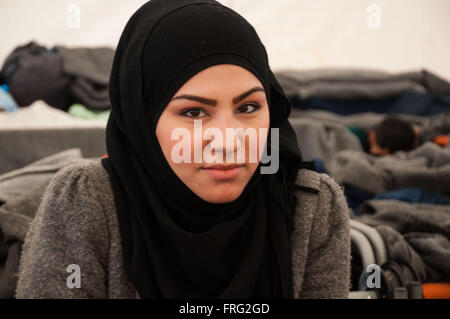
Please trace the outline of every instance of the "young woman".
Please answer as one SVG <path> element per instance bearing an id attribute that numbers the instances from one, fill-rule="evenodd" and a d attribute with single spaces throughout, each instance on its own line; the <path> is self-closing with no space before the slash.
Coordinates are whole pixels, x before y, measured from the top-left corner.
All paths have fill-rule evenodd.
<path id="1" fill-rule="evenodd" d="M 107 158 L 84 165 L 71 165 L 60 171 L 50 183 L 25 240 L 20 267 L 17 294 L 19 298 L 281 298 L 346 298 L 349 290 L 350 258 L 350 238 L 347 206 L 341 188 L 329 177 L 305 168 L 293 131 L 287 119 L 290 112 L 289 102 L 270 69 L 266 52 L 255 31 L 243 17 L 213 0 L 154 0 L 142 6 L 127 23 L 117 48 L 110 80 L 111 113 L 107 127 Z M 249 160 L 252 143 L 249 136 L 239 136 L 230 143 L 224 138 L 229 128 L 256 131 L 257 143 L 266 143 L 269 155 L 278 154 L 279 160 L 272 172 L 264 173 L 265 162 Z M 195 160 L 195 147 L 205 154 L 231 156 L 234 162 Z M 204 132 L 211 127 L 224 134 L 222 142 L 217 136 L 195 139 L 198 123 Z M 184 148 L 180 148 L 174 132 L 180 132 L 193 138 L 184 140 Z M 238 149 L 246 150 L 244 160 L 237 160 Z M 178 161 L 178 155 L 191 160 Z"/>

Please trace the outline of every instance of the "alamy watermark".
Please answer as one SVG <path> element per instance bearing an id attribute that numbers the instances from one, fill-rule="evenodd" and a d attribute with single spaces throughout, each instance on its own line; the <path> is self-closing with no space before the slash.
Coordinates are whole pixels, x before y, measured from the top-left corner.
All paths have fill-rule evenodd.
<path id="1" fill-rule="evenodd" d="M 81 26 L 81 9 L 80 5 L 73 3 L 72 3 L 67 6 L 66 11 L 67 15 L 66 24 L 67 28 L 72 29 L 79 29 Z"/>
<path id="2" fill-rule="evenodd" d="M 71 289 L 76 288 L 81 288 L 81 270 L 79 265 L 75 264 L 71 264 L 67 267 L 66 272 L 71 273 L 67 278 L 66 283 L 67 287 Z"/>
<path id="3" fill-rule="evenodd" d="M 270 128 L 270 134 L 268 134 L 268 128 L 261 128 L 257 129 L 252 127 L 246 129 L 240 128 L 225 128 L 225 137 L 219 128 L 210 127 L 203 131 L 201 120 L 194 120 L 194 135 L 192 138 L 191 133 L 188 129 L 183 127 L 175 128 L 171 134 L 171 139 L 180 141 L 173 146 L 171 153 L 171 158 L 174 163 L 191 163 L 193 158 L 193 163 L 206 163 L 210 164 L 215 163 L 219 164 L 224 162 L 225 156 L 225 163 L 245 163 L 247 155 L 249 163 L 254 163 L 271 164 L 268 166 L 261 165 L 261 174 L 273 174 L 277 172 L 279 167 L 279 128 Z M 246 154 L 246 136 L 249 140 L 248 150 L 249 154 Z M 268 150 L 267 145 L 270 141 L 271 154 L 268 154 Z M 203 140 L 211 141 L 203 148 Z M 192 141 L 193 143 L 193 155 L 192 152 Z"/>
<path id="4" fill-rule="evenodd" d="M 366 273 L 367 277 L 365 283 L 366 283 L 366 287 L 372 289 L 377 288 L 381 288 L 381 269 L 379 265 L 375 264 L 371 264 L 367 266 Z"/>
<path id="5" fill-rule="evenodd" d="M 381 9 L 379 5 L 377 4 L 371 4 L 367 7 L 366 11 L 369 15 L 367 18 L 366 22 L 366 26 L 370 29 L 380 29 L 381 27 Z"/>

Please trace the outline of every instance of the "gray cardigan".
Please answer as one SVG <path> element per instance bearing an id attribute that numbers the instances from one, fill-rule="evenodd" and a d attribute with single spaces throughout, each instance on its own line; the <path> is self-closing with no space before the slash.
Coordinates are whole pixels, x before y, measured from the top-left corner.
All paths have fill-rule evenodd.
<path id="1" fill-rule="evenodd" d="M 121 240 L 113 194 L 107 173 L 99 160 L 88 163 L 69 165 L 58 172 L 47 187 L 36 215 L 27 233 L 22 252 L 18 275 L 16 298 L 134 298 L 139 297 L 133 285 L 128 279 L 123 266 Z M 296 184 L 305 187 L 313 189 L 316 193 L 304 191 L 301 186 L 297 193 L 298 201 L 292 237 L 292 261 L 294 298 L 348 298 L 350 282 L 350 242 L 349 211 L 341 189 L 337 183 L 327 175 L 301 169 L 298 174 Z M 68 271 L 68 265 L 77 264 L 80 270 L 80 287 L 69 288 L 68 281 L 73 282 L 74 270 Z"/>

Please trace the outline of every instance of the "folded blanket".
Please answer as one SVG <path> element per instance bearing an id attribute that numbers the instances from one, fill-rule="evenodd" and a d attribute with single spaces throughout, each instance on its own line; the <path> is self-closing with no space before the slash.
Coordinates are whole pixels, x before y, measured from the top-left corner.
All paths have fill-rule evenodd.
<path id="1" fill-rule="evenodd" d="M 390 259 L 400 263 L 412 265 L 423 281 L 432 282 L 450 281 L 450 207 L 445 205 L 439 205 L 419 203 L 411 203 L 395 200 L 370 200 L 365 202 L 361 209 L 362 214 L 357 220 L 375 227 L 381 234 L 385 241 Z"/>
<path id="2" fill-rule="evenodd" d="M 350 150 L 339 151 L 332 159 L 328 167 L 329 171 L 339 183 L 351 185 L 370 193 L 377 194 L 383 193 L 391 190 L 407 188 L 418 188 L 426 191 L 450 194 L 450 155 L 450 148 L 442 148 L 430 142 L 428 142 L 410 152 L 405 152 L 399 151 L 394 154 L 378 157 L 362 152 Z"/>
<path id="3" fill-rule="evenodd" d="M 63 67 L 64 73 L 70 75 L 72 79 L 68 89 L 73 97 L 73 102 L 79 103 L 92 110 L 107 110 L 111 108 L 110 104 L 108 90 L 108 83 L 114 55 L 114 49 L 104 47 L 92 48 L 68 48 L 61 46 L 56 46 L 56 51 L 63 57 Z"/>
<path id="4" fill-rule="evenodd" d="M 19 264 L 20 253 L 23 241 L 28 230 L 29 225 L 33 219 L 42 197 L 49 182 L 58 171 L 67 165 L 89 161 L 90 159 L 82 158 L 80 149 L 70 149 L 42 159 L 25 167 L 0 175 L 0 298 L 12 298 L 14 295 L 14 289 L 16 285 L 16 280 L 15 273 Z"/>
<path id="5" fill-rule="evenodd" d="M 17 102 L 19 106 L 27 106 L 38 100 L 43 100 L 51 106 L 65 111 L 74 103 L 80 103 L 93 110 L 105 110 L 110 109 L 110 104 L 108 92 L 108 83 L 114 55 L 114 49 L 105 47 L 91 48 L 68 48 L 59 46 L 49 49 L 34 42 L 30 42 L 14 49 L 7 58 L 1 70 L 6 84 L 10 86 L 11 95 Z"/>
<path id="6" fill-rule="evenodd" d="M 377 99 L 395 96 L 405 92 L 414 92 L 423 93 L 427 92 L 442 95 L 449 94 L 450 90 L 450 84 L 445 80 L 426 70 L 394 74 L 372 70 L 364 69 L 320 69 L 308 71 L 290 70 L 276 72 L 275 75 L 288 96 L 293 96 L 303 99 L 313 97 L 333 99 L 356 99 L 360 98 Z"/>
<path id="7" fill-rule="evenodd" d="M 342 150 L 349 150 L 362 151 L 362 147 L 359 139 L 344 126 L 336 123 L 304 118 L 291 118 L 289 120 L 297 136 L 298 143 L 302 151 L 302 154 L 305 160 L 321 159 L 324 163 L 326 167 L 333 156 L 333 155 Z"/>
<path id="8" fill-rule="evenodd" d="M 450 134 L 450 111 L 437 117 L 433 117 L 428 120 L 421 129 L 419 134 L 419 138 L 422 143 L 428 141 L 432 141 L 436 136 L 441 135 L 446 135 Z"/>
<path id="9" fill-rule="evenodd" d="M 292 109 L 290 118 L 309 118 L 321 121 L 331 122 L 343 125 L 356 127 L 364 130 L 367 132 L 382 121 L 387 115 L 383 114 L 371 112 L 366 112 L 349 115 L 342 115 L 332 112 L 324 110 L 308 110 Z M 434 115 L 429 117 L 423 116 L 404 114 L 396 114 L 397 117 L 413 124 L 420 128 L 424 127 L 429 121 L 439 121 L 437 120 L 443 116 L 440 114 Z"/>
<path id="10" fill-rule="evenodd" d="M 106 86 L 108 85 L 110 73 L 114 56 L 114 49 L 107 47 L 77 48 L 69 48 L 62 46 L 55 46 L 56 51 L 62 55 L 64 62 L 63 66 L 64 72 L 75 77 L 80 77 L 97 84 Z"/>
<path id="11" fill-rule="evenodd" d="M 38 100 L 43 100 L 49 105 L 64 110 L 70 105 L 70 97 L 68 93 L 68 86 L 70 82 L 70 76 L 64 73 L 63 68 L 63 59 L 60 55 L 41 46 L 34 42 L 30 42 L 26 44 L 16 47 L 7 57 L 2 67 L 5 83 L 9 85 L 10 89 L 10 93 L 19 106 L 27 106 Z"/>
<path id="12" fill-rule="evenodd" d="M 431 116 L 444 113 L 450 111 L 450 95 L 444 96 L 436 96 L 429 93 L 425 93 L 411 92 L 407 91 L 393 97 L 387 98 L 377 98 L 369 99 L 365 98 L 353 99 L 329 99 L 317 97 L 312 97 L 305 100 L 302 100 L 294 96 L 290 96 L 290 102 L 294 109 L 308 109 L 325 110 L 344 115 L 357 114 L 363 112 L 373 112 L 383 114 L 408 114 L 422 116 Z"/>

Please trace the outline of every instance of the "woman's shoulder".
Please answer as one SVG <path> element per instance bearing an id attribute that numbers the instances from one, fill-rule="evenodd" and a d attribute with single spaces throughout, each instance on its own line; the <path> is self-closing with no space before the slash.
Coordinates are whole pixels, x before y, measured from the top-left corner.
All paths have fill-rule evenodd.
<path id="1" fill-rule="evenodd" d="M 104 205 L 105 205 L 113 201 L 113 194 L 108 174 L 99 159 L 85 162 L 67 165 L 58 172 L 51 181 L 47 191 L 56 191 L 65 196 L 75 197 L 79 200 L 84 202 L 97 201 Z"/>
<path id="2" fill-rule="evenodd" d="M 105 205 L 111 202 L 111 192 L 108 188 L 108 177 L 103 169 L 100 161 L 89 161 L 84 163 L 70 164 L 59 170 L 49 183 L 41 200 L 37 213 L 30 226 L 25 239 L 21 257 L 17 293 L 17 297 L 32 298 L 38 297 L 45 298 L 54 297 L 67 298 L 87 295 L 105 297 L 107 289 L 103 287 L 104 271 L 108 265 L 112 239 L 111 224 L 113 211 L 108 211 Z M 83 289 L 68 289 L 66 283 L 68 274 L 66 268 L 70 265 L 78 265 L 83 273 L 96 279 L 91 282 L 85 282 Z"/>
<path id="3" fill-rule="evenodd" d="M 96 160 L 91 160 L 83 162 L 71 164 L 67 165 L 57 172 L 52 181 L 55 184 L 71 184 L 75 182 L 79 183 L 79 186 L 84 187 L 92 187 L 99 186 L 103 185 L 110 186 L 109 182 L 109 178 L 107 173 L 102 164 L 100 159 Z M 102 192 L 101 188 L 97 191 Z"/>
<path id="4" fill-rule="evenodd" d="M 300 193 L 304 192 L 308 192 L 319 195 L 319 197 L 330 196 L 338 196 L 343 195 L 343 188 L 336 182 L 334 178 L 329 175 L 323 173 L 319 173 L 315 171 L 308 169 L 299 169 L 297 175 L 295 183 L 296 188 Z"/>
<path id="5" fill-rule="evenodd" d="M 98 228 L 107 225 L 110 215 L 114 213 L 114 199 L 107 172 L 103 167 L 100 160 L 93 160 L 80 163 L 70 164 L 59 170 L 50 182 L 42 198 L 37 214 L 36 219 L 49 219 L 55 222 L 62 222 L 87 226 L 86 231 L 91 228 Z"/>
<path id="6" fill-rule="evenodd" d="M 336 182 L 334 178 L 326 174 L 307 169 L 299 169 L 295 184 L 298 201 L 297 208 L 297 215 L 304 216 L 309 215 L 319 223 L 328 224 L 331 228 L 335 225 L 346 222 L 349 218 L 349 213 L 346 199 L 343 192 L 343 188 Z"/>
<path id="7" fill-rule="evenodd" d="M 349 289 L 350 259 L 350 237 L 349 214 L 347 203 L 341 187 L 331 176 L 306 169 L 299 169 L 296 181 L 297 195 L 297 206 L 294 225 L 292 250 L 296 298 L 347 298 Z"/>

